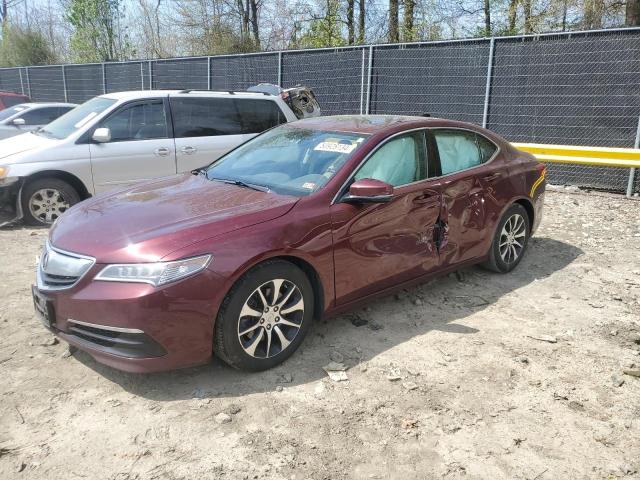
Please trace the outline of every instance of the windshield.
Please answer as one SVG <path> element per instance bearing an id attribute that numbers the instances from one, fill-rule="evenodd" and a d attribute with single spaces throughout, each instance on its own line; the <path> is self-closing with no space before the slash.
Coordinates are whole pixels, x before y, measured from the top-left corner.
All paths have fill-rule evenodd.
<path id="1" fill-rule="evenodd" d="M 308 195 L 322 188 L 335 174 L 364 142 L 367 136 L 359 134 L 313 130 L 286 126 L 282 126 L 271 130 L 249 141 L 220 159 L 206 170 L 207 178 L 212 180 L 235 181 L 265 187 L 278 193 L 300 196 Z"/>
<path id="2" fill-rule="evenodd" d="M 116 100 L 100 97 L 96 97 L 71 110 L 46 126 L 35 131 L 36 134 L 58 139 L 64 139 L 84 126 L 95 117 L 114 104 Z"/>
<path id="3" fill-rule="evenodd" d="M 0 111 L 0 121 L 3 121 L 18 113 L 27 109 L 27 108 L 28 107 L 19 105 L 17 106 L 11 107 Z"/>

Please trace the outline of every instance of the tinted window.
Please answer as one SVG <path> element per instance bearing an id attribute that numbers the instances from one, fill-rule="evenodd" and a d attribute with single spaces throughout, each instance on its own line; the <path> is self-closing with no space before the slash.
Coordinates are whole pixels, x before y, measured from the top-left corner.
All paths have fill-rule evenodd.
<path id="1" fill-rule="evenodd" d="M 99 126 L 109 128 L 111 132 L 111 141 L 128 141 L 145 140 L 161 138 L 167 138 L 167 129 L 164 105 L 161 99 L 152 101 L 126 106 L 119 110 L 113 115 L 108 118 Z"/>
<path id="2" fill-rule="evenodd" d="M 43 129 L 39 129 L 36 133 L 40 135 L 61 139 L 67 137 L 73 133 L 89 124 L 94 118 L 116 103 L 116 100 L 102 97 L 96 97 L 73 109 L 57 119 Z"/>
<path id="3" fill-rule="evenodd" d="M 483 163 L 486 160 L 481 154 L 477 141 L 477 135 L 473 132 L 458 130 L 433 130 L 433 134 L 435 138 L 439 155 L 442 175 L 445 175 L 477 166 Z"/>
<path id="4" fill-rule="evenodd" d="M 242 129 L 240 118 L 234 100 L 230 98 L 192 98 L 180 97 L 170 99 L 174 126 L 175 138 L 229 135 L 242 134 Z"/>
<path id="5" fill-rule="evenodd" d="M 235 100 L 240 117 L 242 133 L 247 134 L 259 133 L 285 122 L 286 120 L 280 109 L 274 101 L 268 100 L 240 99 Z"/>
<path id="6" fill-rule="evenodd" d="M 51 122 L 56 119 L 60 115 L 58 107 L 46 107 L 31 110 L 18 117 L 25 120 L 25 125 L 45 125 Z"/>
<path id="7" fill-rule="evenodd" d="M 426 168 L 423 134 L 418 132 L 401 136 L 388 141 L 371 156 L 355 175 L 356 180 L 367 178 L 379 180 L 390 184 L 396 187 L 418 181 L 426 178 Z"/>
<path id="8" fill-rule="evenodd" d="M 4 110 L 0 111 L 0 121 L 2 121 L 8 119 L 8 118 L 13 116 L 22 111 L 26 110 L 27 107 L 21 106 L 13 106 L 15 107 L 8 108 Z"/>
<path id="9" fill-rule="evenodd" d="M 495 154 L 497 150 L 497 146 L 492 142 L 486 138 L 481 135 L 477 134 L 476 137 L 480 151 L 481 159 L 483 163 L 487 161 Z"/>
<path id="10" fill-rule="evenodd" d="M 2 95 L 1 100 L 5 107 L 10 107 L 24 103 L 29 101 L 30 100 L 26 97 L 20 96 L 3 96 Z"/>

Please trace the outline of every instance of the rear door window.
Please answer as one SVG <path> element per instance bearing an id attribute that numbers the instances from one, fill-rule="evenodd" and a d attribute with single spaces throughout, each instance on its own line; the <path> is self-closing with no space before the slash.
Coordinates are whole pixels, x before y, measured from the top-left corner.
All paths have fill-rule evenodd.
<path id="1" fill-rule="evenodd" d="M 238 135 L 243 133 L 241 119 L 233 99 L 229 98 L 173 97 L 170 101 L 174 126 L 174 133 L 176 138 L 230 135 Z"/>
<path id="2" fill-rule="evenodd" d="M 487 139 L 471 131 L 451 129 L 434 129 L 433 132 L 439 155 L 441 171 L 442 176 L 478 166 L 486 162 L 493 156 L 497 149 L 495 145 Z"/>
<path id="3" fill-rule="evenodd" d="M 286 122 L 284 115 L 276 103 L 272 100 L 238 99 L 233 101 L 235 101 L 241 121 L 242 134 L 253 134 L 260 133 L 264 131 Z"/>

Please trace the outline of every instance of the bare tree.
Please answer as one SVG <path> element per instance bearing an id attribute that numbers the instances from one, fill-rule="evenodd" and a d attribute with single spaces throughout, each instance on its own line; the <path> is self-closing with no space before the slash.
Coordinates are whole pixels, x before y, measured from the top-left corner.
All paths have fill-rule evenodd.
<path id="1" fill-rule="evenodd" d="M 404 0 L 403 3 L 404 10 L 403 21 L 403 41 L 411 41 L 415 40 L 414 17 L 415 6 L 416 4 L 415 0 Z"/>
<path id="2" fill-rule="evenodd" d="M 640 26 L 640 0 L 627 0 L 625 16 L 625 24 L 628 26 Z"/>
<path id="3" fill-rule="evenodd" d="M 346 24 L 347 22 L 348 38 L 348 44 L 352 46 L 355 42 L 355 33 L 354 14 L 355 0 L 347 0 L 347 19 Z"/>
<path id="4" fill-rule="evenodd" d="M 389 0 L 389 42 L 394 43 L 399 42 L 399 32 L 398 25 L 399 9 L 398 0 Z"/>
<path id="5" fill-rule="evenodd" d="M 358 43 L 364 44 L 365 40 L 365 29 L 366 13 L 365 0 L 359 0 L 359 8 L 358 31 Z"/>

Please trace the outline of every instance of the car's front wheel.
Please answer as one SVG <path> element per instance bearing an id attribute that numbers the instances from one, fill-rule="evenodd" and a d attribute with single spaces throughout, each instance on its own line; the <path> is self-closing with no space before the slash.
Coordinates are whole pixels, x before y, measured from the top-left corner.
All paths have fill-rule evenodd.
<path id="1" fill-rule="evenodd" d="M 501 273 L 505 273 L 509 272 L 515 268 L 521 260 L 527 247 L 530 233 L 530 220 L 527 212 L 523 206 L 517 203 L 510 206 L 503 216 L 496 230 L 489 254 L 489 259 L 485 262 L 484 266 L 489 269 Z"/>
<path id="2" fill-rule="evenodd" d="M 40 226 L 47 226 L 53 224 L 57 218 L 72 206 L 81 200 L 79 194 L 73 187 L 63 180 L 56 178 L 41 178 L 28 183 L 23 187 L 22 198 L 21 197 L 24 221 L 29 225 Z"/>
<path id="3" fill-rule="evenodd" d="M 314 297 L 312 285 L 304 272 L 292 263 L 281 260 L 270 260 L 257 266 L 245 274 L 234 286 L 225 299 L 216 320 L 215 333 L 215 353 L 224 361 L 233 367 L 246 370 L 257 371 L 268 369 L 284 361 L 299 347 L 311 325 L 314 309 Z"/>

